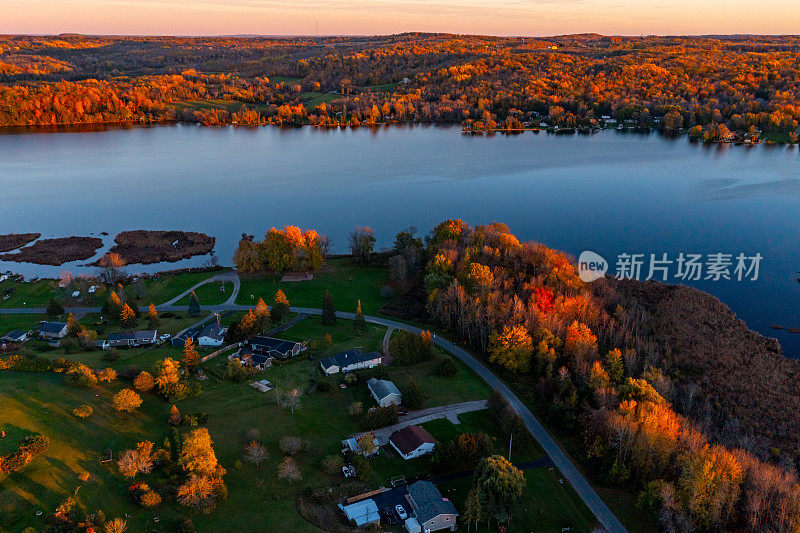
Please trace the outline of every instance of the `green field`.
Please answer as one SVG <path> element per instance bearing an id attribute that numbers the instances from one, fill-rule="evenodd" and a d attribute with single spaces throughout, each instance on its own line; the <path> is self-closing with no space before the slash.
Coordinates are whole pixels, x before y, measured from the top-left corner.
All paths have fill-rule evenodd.
<path id="1" fill-rule="evenodd" d="M 290 282 L 280 283 L 280 276 L 264 275 L 248 277 L 242 276 L 242 284 L 236 303 L 254 306 L 261 296 L 269 306 L 273 303 L 276 290 L 281 289 L 286 294 L 292 306 L 317 308 L 321 307 L 325 289 L 329 290 L 333 296 L 337 311 L 355 312 L 357 303 L 360 298 L 364 314 L 375 315 L 386 300 L 380 296 L 380 288 L 388 282 L 386 268 L 378 266 L 366 266 L 353 264 L 351 258 L 334 258 L 328 260 L 327 265 L 323 270 L 314 274 L 314 279 L 310 281 Z"/>
<path id="2" fill-rule="evenodd" d="M 24 331 L 29 331 L 34 328 L 38 327 L 40 321 L 49 319 L 46 315 L 28 314 L 8 314 L 6 315 L 0 315 L 0 337 L 16 329 L 20 329 Z"/>
<path id="3" fill-rule="evenodd" d="M 201 305 L 215 305 L 224 303 L 228 299 L 232 292 L 233 288 L 233 283 L 229 282 L 213 281 L 200 286 L 194 291 Z M 184 306 L 188 306 L 190 301 L 190 297 L 188 294 L 176 302 L 175 305 Z"/>
<path id="4" fill-rule="evenodd" d="M 51 298 L 55 298 L 58 300 L 63 300 L 65 295 L 64 289 L 59 289 L 56 280 L 43 279 L 35 282 L 17 282 L 12 280 L 0 281 L 0 308 L 43 307 L 47 306 Z M 3 300 L 1 297 L 8 289 L 12 291 L 9 295 L 9 299 Z"/>
<path id="5" fill-rule="evenodd" d="M 126 289 L 131 289 L 134 293 L 138 292 L 142 295 L 136 298 L 144 305 L 148 305 L 152 303 L 159 305 L 179 295 L 198 283 L 213 276 L 217 275 L 220 271 L 214 272 L 187 272 L 176 274 L 161 274 L 158 280 L 148 279 L 141 280 L 137 282 L 144 285 L 143 289 L 134 289 L 130 284 Z"/>

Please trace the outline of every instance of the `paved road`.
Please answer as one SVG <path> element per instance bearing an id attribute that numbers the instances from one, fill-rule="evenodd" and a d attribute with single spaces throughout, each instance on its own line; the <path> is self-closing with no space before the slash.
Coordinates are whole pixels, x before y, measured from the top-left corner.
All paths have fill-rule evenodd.
<path id="1" fill-rule="evenodd" d="M 201 281 L 177 296 L 166 302 L 155 307 L 160 310 L 168 310 L 173 307 L 176 302 L 201 286 L 215 281 L 230 282 L 233 284 L 233 289 L 229 298 L 221 305 L 230 305 L 234 304 L 241 286 L 239 275 L 232 271 L 226 271 Z"/>
<path id="2" fill-rule="evenodd" d="M 627 530 L 599 496 L 588 481 L 550 435 L 534 415 L 514 393 L 511 389 L 485 366 L 465 350 L 445 339 L 434 335 L 434 342 L 439 346 L 461 360 L 495 390 L 499 391 L 521 417 L 528 429 L 572 486 L 579 496 L 596 517 L 600 524 L 610 533 L 627 533 Z M 422 329 L 392 320 L 377 317 L 365 316 L 367 322 L 391 328 L 400 329 L 420 334 Z M 248 310 L 248 306 L 234 304 L 229 301 L 224 304 L 202 307 L 212 312 Z M 45 308 L 0 309 L 0 314 L 45 313 Z M 321 309 L 291 307 L 292 312 L 311 315 L 321 315 Z M 160 310 L 186 311 L 187 306 L 164 305 L 159 306 Z M 91 313 L 98 312 L 100 308 L 70 308 L 70 312 L 84 312 Z M 339 318 L 353 320 L 354 313 L 336 312 Z"/>
<path id="3" fill-rule="evenodd" d="M 458 414 L 487 409 L 487 400 L 480 400 L 442 406 L 411 412 L 407 415 L 402 416 L 397 424 L 373 431 L 377 445 L 382 446 L 387 444 L 391 435 L 395 432 L 407 426 L 420 424 L 437 419 L 446 418 L 452 422 L 458 424 Z"/>

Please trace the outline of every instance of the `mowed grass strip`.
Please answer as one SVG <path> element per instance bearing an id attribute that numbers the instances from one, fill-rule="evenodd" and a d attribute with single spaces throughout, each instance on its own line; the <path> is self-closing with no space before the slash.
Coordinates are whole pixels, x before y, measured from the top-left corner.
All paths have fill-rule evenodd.
<path id="1" fill-rule="evenodd" d="M 325 290 L 329 290 L 333 296 L 337 311 L 355 312 L 358 300 L 361 300 L 363 314 L 375 315 L 386 300 L 381 297 L 380 290 L 388 281 L 388 272 L 386 267 L 354 264 L 350 258 L 333 258 L 328 260 L 326 267 L 321 271 L 314 274 L 314 279 L 309 281 L 289 282 L 280 282 L 281 276 L 269 275 L 241 276 L 242 284 L 236 303 L 255 306 L 259 298 L 263 298 L 267 304 L 272 305 L 275 293 L 280 289 L 287 295 L 291 306 L 317 308 L 321 308 Z"/>

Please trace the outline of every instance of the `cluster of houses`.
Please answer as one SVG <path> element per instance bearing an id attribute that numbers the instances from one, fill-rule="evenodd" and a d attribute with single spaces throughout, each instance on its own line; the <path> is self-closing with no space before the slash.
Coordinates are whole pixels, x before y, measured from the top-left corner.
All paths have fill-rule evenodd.
<path id="1" fill-rule="evenodd" d="M 41 322 L 37 330 L 29 331 L 18 329 L 9 332 L 0 338 L 0 343 L 4 344 L 17 343 L 23 343 L 33 338 L 37 335 L 42 338 L 48 340 L 59 340 L 67 335 L 67 322 Z"/>

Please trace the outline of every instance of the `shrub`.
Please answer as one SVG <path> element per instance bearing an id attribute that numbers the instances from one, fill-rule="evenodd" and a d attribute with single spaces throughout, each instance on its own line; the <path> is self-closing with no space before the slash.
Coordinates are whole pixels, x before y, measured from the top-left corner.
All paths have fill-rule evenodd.
<path id="1" fill-rule="evenodd" d="M 415 410 L 420 409 L 424 406 L 426 398 L 426 394 L 414 378 L 410 378 L 402 390 L 402 400 L 404 405 L 411 409 Z"/>
<path id="2" fill-rule="evenodd" d="M 398 412 L 396 406 L 392 405 L 387 407 L 376 407 L 369 410 L 365 415 L 364 424 L 367 429 L 375 429 L 396 424 L 398 420 Z"/>
<path id="3" fill-rule="evenodd" d="M 92 415 L 93 411 L 92 407 L 86 404 L 83 404 L 73 410 L 73 414 L 77 417 L 82 418 L 86 418 Z"/>
<path id="4" fill-rule="evenodd" d="M 430 360 L 433 354 L 431 336 L 429 332 L 423 332 L 419 335 L 406 331 L 399 331 L 396 336 L 393 336 L 390 343 L 390 351 L 398 365 L 408 365 Z"/>
<path id="5" fill-rule="evenodd" d="M 92 369 L 81 363 L 77 363 L 70 368 L 67 372 L 67 382 L 77 386 L 89 388 L 97 384 L 97 377 Z"/>
<path id="6" fill-rule="evenodd" d="M 159 494 L 151 490 L 144 493 L 140 498 L 140 504 L 145 507 L 150 508 L 157 506 L 161 503 L 161 498 Z"/>
<path id="7" fill-rule="evenodd" d="M 292 456 L 296 455 L 301 449 L 302 445 L 302 441 L 299 437 L 289 436 L 285 436 L 280 438 L 279 444 L 280 448 L 283 453 L 287 455 Z"/>
<path id="8" fill-rule="evenodd" d="M 455 363 L 451 357 L 445 356 L 440 359 L 436 366 L 434 370 L 436 374 L 445 377 L 450 377 L 454 376 L 457 372 L 457 367 Z"/>
<path id="9" fill-rule="evenodd" d="M 339 455 L 328 455 L 322 459 L 321 466 L 324 472 L 329 475 L 334 476 L 339 475 L 344 464 L 343 458 Z"/>
<path id="10" fill-rule="evenodd" d="M 107 362 L 112 362 L 117 361 L 120 357 L 119 351 L 113 348 L 110 349 L 106 350 L 105 349 L 102 359 Z"/>

